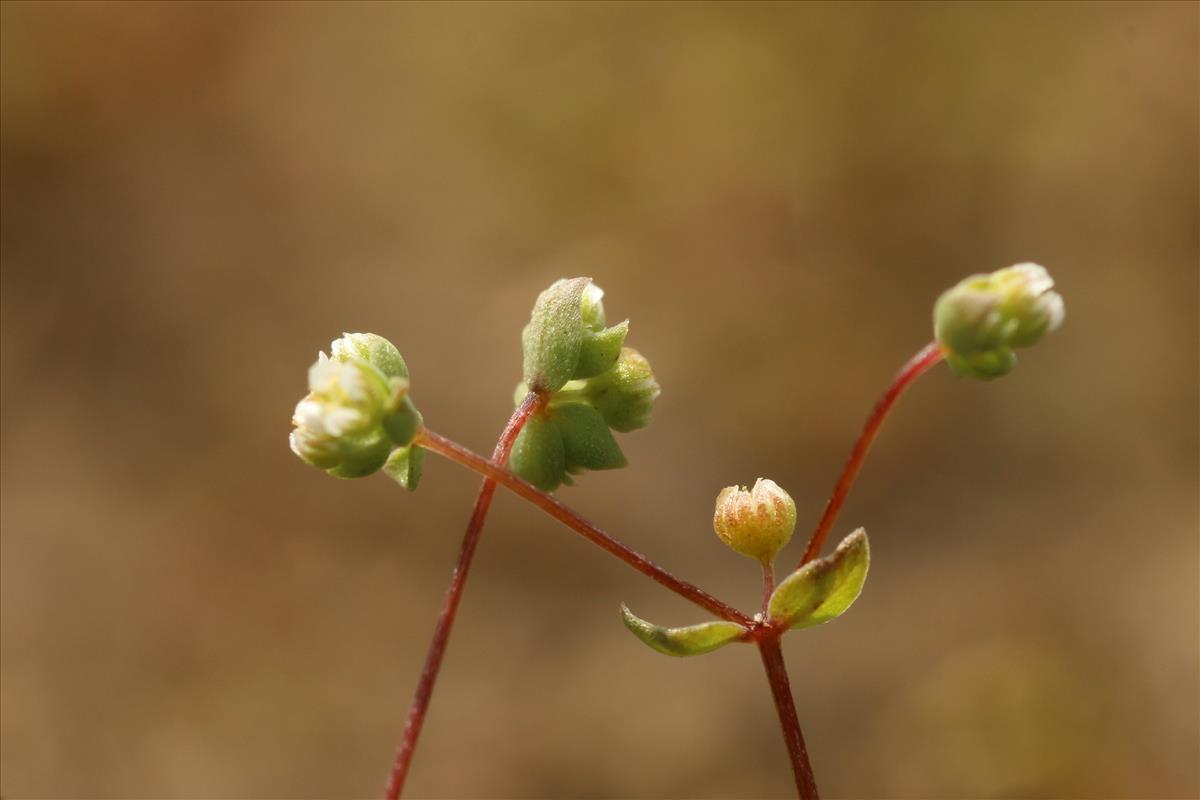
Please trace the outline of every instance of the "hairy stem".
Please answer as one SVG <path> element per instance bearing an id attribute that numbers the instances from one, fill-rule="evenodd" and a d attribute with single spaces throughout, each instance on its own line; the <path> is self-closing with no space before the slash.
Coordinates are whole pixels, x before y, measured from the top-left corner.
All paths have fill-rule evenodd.
<path id="1" fill-rule="evenodd" d="M 695 586 L 676 577 L 585 519 L 564 504 L 508 471 L 429 429 L 424 429 L 418 434 L 415 443 L 493 480 L 544 511 L 590 541 L 667 588 L 720 618 L 751 627 L 756 624 L 750 617 Z"/>
<path id="2" fill-rule="evenodd" d="M 918 377 L 941 361 L 944 354 L 938 342 L 931 342 L 914 355 L 899 371 L 873 409 L 852 449 L 835 486 L 822 516 L 811 536 L 799 566 L 803 566 L 817 557 L 842 507 L 875 438 L 886 417 L 899 397 Z"/>
<path id="3" fill-rule="evenodd" d="M 490 476 L 483 481 L 461 545 L 459 554 L 425 660 L 422 672 L 408 715 L 401 744 L 396 754 L 387 785 L 386 796 L 388 800 L 397 800 L 403 789 L 430 702 L 433 690 L 473 559 L 496 488 L 496 482 Z M 493 452 L 492 462 L 497 465 L 505 464 L 517 437 L 529 417 L 545 406 L 546 396 L 530 392 L 513 414 L 501 435 Z"/>
<path id="4" fill-rule="evenodd" d="M 799 797 L 803 800 L 820 800 L 807 750 L 797 715 L 778 636 L 769 636 L 760 639 L 757 643 L 770 686 L 782 728 L 785 743 L 789 756 Z"/>

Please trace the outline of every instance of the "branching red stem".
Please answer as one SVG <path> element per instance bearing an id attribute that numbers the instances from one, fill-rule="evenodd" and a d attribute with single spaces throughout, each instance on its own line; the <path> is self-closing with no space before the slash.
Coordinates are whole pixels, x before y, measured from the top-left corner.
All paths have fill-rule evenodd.
<path id="1" fill-rule="evenodd" d="M 481 487 L 461 545 L 459 554 L 427 654 L 423 670 L 409 712 L 401 744 L 397 752 L 389 778 L 386 793 L 387 800 L 397 800 L 402 792 L 420 734 L 469 571 L 495 491 L 496 482 L 486 477 Z M 507 462 L 513 444 L 528 418 L 546 405 L 546 396 L 531 392 L 510 418 L 495 447 L 492 462 L 501 466 Z"/>
<path id="2" fill-rule="evenodd" d="M 757 643 L 778 713 L 800 800 L 820 800 L 807 750 L 798 719 L 778 636 L 761 638 Z"/>
<path id="3" fill-rule="evenodd" d="M 423 429 L 415 443 L 493 480 L 544 511 L 590 541 L 667 588 L 721 618 L 751 627 L 756 623 L 750 617 L 695 586 L 674 576 L 654 563 L 650 559 L 617 540 L 556 499 L 504 469 L 429 429 Z"/>
<path id="4" fill-rule="evenodd" d="M 820 520 L 811 536 L 799 566 L 803 566 L 817 557 L 838 515 L 878 432 L 889 412 L 902 393 L 921 375 L 942 360 L 943 353 L 938 342 L 931 342 L 914 355 L 898 372 L 885 392 L 875 405 L 851 451 Z"/>

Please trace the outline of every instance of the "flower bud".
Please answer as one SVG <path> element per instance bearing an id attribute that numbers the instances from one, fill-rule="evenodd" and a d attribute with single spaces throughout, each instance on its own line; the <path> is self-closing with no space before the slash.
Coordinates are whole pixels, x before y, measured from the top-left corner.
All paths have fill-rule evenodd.
<path id="1" fill-rule="evenodd" d="M 521 334 L 524 357 L 524 381 L 532 390 L 546 393 L 558 391 L 570 380 L 589 378 L 607 371 L 616 361 L 628 330 L 628 322 L 606 329 L 602 299 L 603 291 L 594 285 L 588 277 L 558 280 L 539 295 L 532 311 L 530 321 Z"/>
<path id="2" fill-rule="evenodd" d="M 648 425 L 654 404 L 661 392 L 648 361 L 636 351 L 630 348 L 623 348 L 614 367 L 608 371 L 587 381 L 580 390 L 581 396 L 600 413 L 611 428 L 620 432 L 629 432 Z"/>
<path id="3" fill-rule="evenodd" d="M 726 545 L 737 552 L 756 559 L 767 565 L 771 564 L 779 551 L 791 539 L 796 523 L 796 510 L 794 502 L 787 492 L 769 479 L 758 478 L 751 490 L 734 486 L 723 489 L 717 497 L 713 522 L 715 532 Z"/>
<path id="4" fill-rule="evenodd" d="M 1011 349 L 1031 346 L 1061 325 L 1066 311 L 1061 296 L 1052 290 L 1054 281 L 1043 267 L 1030 263 L 1023 263 L 991 273 L 970 276 L 941 295 L 934 307 L 935 337 L 945 350 L 947 362 L 959 374 L 984 379 L 999 377 L 1010 371 L 1017 361 Z"/>

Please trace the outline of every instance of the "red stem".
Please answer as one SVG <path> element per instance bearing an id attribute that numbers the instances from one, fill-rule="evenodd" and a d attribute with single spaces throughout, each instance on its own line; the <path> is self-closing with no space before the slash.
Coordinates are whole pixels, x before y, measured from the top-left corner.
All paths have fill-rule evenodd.
<path id="1" fill-rule="evenodd" d="M 496 488 L 496 482 L 489 477 L 483 481 L 461 545 L 459 554 L 427 654 L 421 676 L 408 715 L 401 744 L 396 755 L 388 781 L 386 795 L 387 800 L 397 800 L 402 792 L 429 705 L 434 687 L 471 565 Z M 494 449 L 492 460 L 495 464 L 506 464 L 515 440 L 529 417 L 545 406 L 547 396 L 531 392 L 510 418 Z"/>
<path id="2" fill-rule="evenodd" d="M 753 628 L 756 624 L 750 617 L 695 586 L 676 577 L 583 518 L 576 512 L 507 470 L 494 464 L 456 443 L 427 428 L 418 435 L 415 443 L 483 475 L 501 485 L 544 511 L 590 541 L 667 588 L 721 618 Z"/>
<path id="3" fill-rule="evenodd" d="M 914 355 L 898 372 L 885 392 L 875 405 L 846 462 L 826 506 L 823 515 L 811 536 L 799 566 L 803 566 L 817 557 L 842 507 L 875 438 L 881 426 L 892 407 L 903 392 L 922 374 L 941 361 L 944 354 L 938 342 L 931 342 Z"/>
<path id="4" fill-rule="evenodd" d="M 786 746 L 792 767 L 798 794 L 801 800 L 820 800 L 813 772 L 797 715 L 778 636 L 767 636 L 757 642 L 779 717 Z"/>

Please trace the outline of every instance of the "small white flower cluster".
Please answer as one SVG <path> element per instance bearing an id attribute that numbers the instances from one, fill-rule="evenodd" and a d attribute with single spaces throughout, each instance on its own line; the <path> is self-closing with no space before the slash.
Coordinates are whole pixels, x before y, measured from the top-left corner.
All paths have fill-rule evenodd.
<path id="1" fill-rule="evenodd" d="M 328 468 L 336 465 L 340 449 L 339 441 L 346 437 L 362 437 L 378 427 L 388 395 L 388 389 L 381 375 L 369 365 L 346 355 L 341 339 L 330 348 L 336 357 L 332 359 L 322 352 L 309 371 L 309 394 L 297 404 L 292 420 L 295 427 L 290 436 L 291 449 L 303 459 L 317 466 Z"/>
<path id="2" fill-rule="evenodd" d="M 346 334 L 332 343 L 329 356 L 322 352 L 308 374 L 309 393 L 296 406 L 292 420 L 294 428 L 288 438 L 292 451 L 304 461 L 339 477 L 359 477 L 381 469 L 395 445 L 406 446 L 420 419 L 408 398 L 408 371 L 400 354 L 390 342 L 376 334 Z"/>

